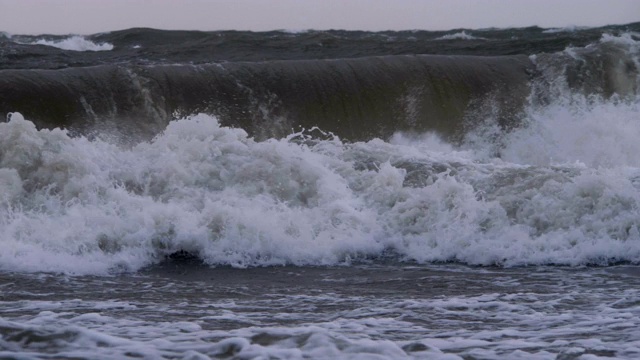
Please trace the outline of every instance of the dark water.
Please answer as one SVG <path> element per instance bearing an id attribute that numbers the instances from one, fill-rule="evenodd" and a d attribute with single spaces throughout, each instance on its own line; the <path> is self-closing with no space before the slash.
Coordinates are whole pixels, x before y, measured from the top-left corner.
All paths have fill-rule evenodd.
<path id="1" fill-rule="evenodd" d="M 13 35 L 9 38 L 2 38 L 2 69 L 58 69 L 72 67 L 119 63 L 140 65 L 185 63 L 202 64 L 214 62 L 337 59 L 377 56 L 425 54 L 486 56 L 527 55 L 559 52 L 568 47 L 584 47 L 598 41 L 604 33 L 616 34 L 638 31 L 639 23 L 623 25 L 613 25 L 597 28 L 571 29 L 546 29 L 537 27 L 502 29 L 455 29 L 447 31 L 427 31 L 421 30 L 374 32 L 337 30 L 292 32 L 282 31 L 260 32 L 236 31 L 174 31 L 138 28 L 91 35 L 84 38 L 98 44 L 112 44 L 112 49 L 105 52 L 89 52 L 75 53 L 43 45 L 23 45 L 42 40 L 53 42 L 64 40 L 70 36 L 42 35 Z"/>
<path id="2" fill-rule="evenodd" d="M 638 69 L 626 47 L 611 41 L 601 42 L 603 34 L 632 36 L 640 27 L 636 24 L 567 31 L 539 28 L 474 30 L 385 32 L 313 31 L 298 33 L 276 32 L 195 32 L 134 29 L 76 38 L 49 36 L 14 36 L 2 39 L 0 45 L 0 112 L 20 112 L 40 127 L 65 127 L 86 133 L 91 129 L 119 128 L 119 136 L 132 135 L 149 138 L 162 130 L 169 121 L 199 112 L 215 115 L 224 126 L 240 127 L 259 138 L 282 137 L 301 129 L 316 126 L 349 140 L 367 140 L 373 137 L 387 138 L 397 131 L 436 131 L 454 140 L 460 138 L 476 120 L 478 109 L 491 107 L 497 111 L 503 127 L 513 127 L 520 123 L 518 115 L 527 102 L 531 83 L 564 77 L 571 88 L 586 94 L 635 94 Z M 28 45 L 38 41 L 70 49 L 97 49 L 98 44 L 109 45 L 110 51 L 74 51 L 43 45 Z M 545 88 L 537 95 L 542 102 L 549 97 L 549 89 Z M 563 51 L 572 48 L 580 58 Z"/>
<path id="3" fill-rule="evenodd" d="M 84 36 L 0 35 L 0 111 L 9 120 L 0 126 L 0 358 L 15 359 L 573 359 L 635 359 L 640 357 L 640 178 L 639 23 L 592 28 L 366 32 L 342 31 L 205 32 L 134 29 Z"/>

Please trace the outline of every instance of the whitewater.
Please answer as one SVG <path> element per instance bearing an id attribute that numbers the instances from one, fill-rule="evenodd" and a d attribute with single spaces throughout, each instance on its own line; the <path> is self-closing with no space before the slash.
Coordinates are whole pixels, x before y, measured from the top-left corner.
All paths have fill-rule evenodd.
<path id="1" fill-rule="evenodd" d="M 98 139 L 74 138 L 62 130 L 36 130 L 34 125 L 15 112 L 8 123 L 0 124 L 2 203 L 3 244 L 2 267 L 9 270 L 102 274 L 123 270 L 136 271 L 179 251 L 186 251 L 211 265 L 251 266 L 270 265 L 334 265 L 386 256 L 419 263 L 455 261 L 473 265 L 584 265 L 623 262 L 638 263 L 640 254 L 638 171 L 638 103 L 597 103 L 580 110 L 565 106 L 550 106 L 541 113 L 530 114 L 533 124 L 501 138 L 500 158 L 491 157 L 495 143 L 455 148 L 434 137 L 408 138 L 398 134 L 388 142 L 376 139 L 367 142 L 345 143 L 335 138 L 320 140 L 300 132 L 280 140 L 253 141 L 243 130 L 221 127 L 214 117 L 202 114 L 170 123 L 165 131 L 152 140 L 127 148 Z"/>
<path id="2" fill-rule="evenodd" d="M 383 91 L 361 79 L 337 78 L 355 102 L 353 86 L 392 99 L 393 120 L 370 123 L 379 136 L 372 136 L 345 99 L 333 109 L 329 93 L 316 95 L 322 109 L 291 101 L 282 94 L 294 94 L 271 80 L 269 69 L 287 68 L 287 62 L 196 67 L 197 72 L 236 80 L 239 91 L 232 97 L 216 88 L 210 92 L 216 100 L 204 107 L 147 80 L 157 66 L 167 77 L 192 75 L 164 64 L 134 69 L 125 74 L 139 83 L 141 112 L 112 95 L 103 114 L 98 101 L 87 97 L 77 103 L 78 120 L 45 120 L 62 112 L 45 108 L 56 101 L 67 101 L 50 93 L 53 100 L 32 112 L 17 103 L 0 125 L 0 358 L 171 358 L 172 359 L 634 359 L 640 356 L 640 97 L 638 96 L 638 33 L 604 34 L 589 45 L 527 55 L 530 62 L 452 57 L 457 66 L 444 67 L 445 58 L 416 59 L 426 68 L 425 75 L 446 71 L 491 72 L 497 66 L 530 76 L 525 100 L 506 96 L 520 92 L 519 81 L 507 82 L 508 90 L 483 86 L 484 76 L 442 75 L 448 80 L 408 91 Z M 320 83 L 327 65 L 338 77 L 341 61 L 356 67 L 396 66 L 396 58 L 292 63 L 291 67 Z M 75 71 L 102 77 L 102 67 L 21 72 L 2 69 L 7 77 L 60 75 L 74 87 Z M 429 34 L 435 43 L 493 41 L 491 30 Z M 574 36 L 591 29 L 539 30 L 540 36 Z M 320 120 L 316 127 L 307 119 L 338 113 L 342 121 Z M 180 112 L 158 107 L 164 101 L 185 104 Z M 118 51 L 117 38 L 97 39 Z M 367 103 L 376 112 L 387 114 L 382 104 Z M 469 106 L 463 114 L 451 110 L 457 103 Z M 314 35 L 313 32 L 285 34 L 296 39 Z M 247 113 L 247 121 L 234 122 L 234 114 Z M 619 63 L 601 54 L 624 54 Z M 118 115 L 143 114 L 135 121 Z M 333 96 L 342 96 L 343 88 L 333 87 Z M 432 119 L 449 115 L 446 125 Z M 414 58 L 403 58 L 407 66 L 414 66 Z M 442 111 L 425 107 L 441 104 Z"/>

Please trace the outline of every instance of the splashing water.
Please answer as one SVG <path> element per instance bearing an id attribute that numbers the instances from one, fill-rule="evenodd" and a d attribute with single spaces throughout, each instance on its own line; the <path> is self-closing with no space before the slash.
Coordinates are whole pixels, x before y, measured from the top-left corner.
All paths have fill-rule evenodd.
<path id="1" fill-rule="evenodd" d="M 86 39 L 82 36 L 75 35 L 64 39 L 55 41 L 42 39 L 36 41 L 29 44 L 39 45 L 43 45 L 50 46 L 65 50 L 76 51 L 108 51 L 113 49 L 115 47 L 111 44 L 107 43 L 100 43 L 98 44 Z"/>
<path id="2" fill-rule="evenodd" d="M 9 123 L 0 124 L 2 207 L 2 241 L 9 245 L 0 257 L 3 269 L 92 273 L 139 269 L 177 251 L 188 251 L 212 265 L 336 264 L 391 255 L 398 260 L 423 262 L 448 261 L 487 265 L 564 264 L 573 265 L 624 261 L 636 263 L 640 258 L 638 171 L 637 102 L 610 101 L 570 107 L 553 105 L 529 114 L 526 126 L 503 134 L 498 141 L 469 141 L 457 150 L 434 137 L 410 138 L 397 134 L 389 143 L 378 139 L 367 142 L 343 143 L 337 139 L 317 140 L 298 134 L 281 140 L 253 141 L 243 130 L 221 127 L 213 116 L 199 115 L 174 122 L 156 139 L 126 149 L 100 140 L 72 137 L 62 130 L 39 130 L 16 113 Z M 497 150 L 501 157 L 487 156 Z"/>

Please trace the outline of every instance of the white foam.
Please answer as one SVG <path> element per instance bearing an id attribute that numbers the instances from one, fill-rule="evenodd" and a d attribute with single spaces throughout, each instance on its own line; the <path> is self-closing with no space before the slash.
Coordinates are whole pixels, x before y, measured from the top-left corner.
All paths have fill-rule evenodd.
<path id="1" fill-rule="evenodd" d="M 277 30 L 277 31 L 288 34 L 303 34 L 311 32 L 315 31 L 314 30 L 308 29 L 304 29 L 300 28 L 302 29 L 283 29 Z"/>
<path id="2" fill-rule="evenodd" d="M 95 43 L 89 40 L 82 36 L 74 35 L 62 40 L 55 41 L 42 39 L 36 41 L 29 44 L 38 45 L 44 45 L 54 47 L 65 50 L 76 51 L 108 51 L 113 49 L 115 47 L 109 43 Z"/>
<path id="3" fill-rule="evenodd" d="M 614 35 L 606 33 L 601 36 L 600 42 L 609 42 L 628 46 L 637 51 L 638 47 L 640 44 L 640 33 L 634 32 L 626 32 L 619 35 Z"/>
<path id="4" fill-rule="evenodd" d="M 474 36 L 470 34 L 468 34 L 463 29 L 463 31 L 452 34 L 448 34 L 437 38 L 434 40 L 486 40 L 485 38 L 479 37 Z"/>
<path id="5" fill-rule="evenodd" d="M 3 346 L 0 356 L 12 358 L 28 353 L 33 357 L 94 357 L 98 354 L 112 359 L 136 356 L 151 358 L 224 358 L 231 354 L 237 358 L 338 359 L 450 359 L 474 358 L 497 359 L 550 359 L 567 356 L 587 358 L 594 353 L 605 353 L 628 359 L 637 358 L 639 353 L 637 300 L 639 293 L 635 277 L 620 277 L 593 269 L 574 271 L 563 269 L 500 271 L 484 274 L 477 268 L 454 270 L 455 275 L 442 275 L 443 268 L 434 267 L 425 277 L 417 278 L 399 275 L 360 294 L 342 284 L 334 284 L 335 292 L 317 290 L 302 294 L 307 288 L 294 286 L 288 291 L 259 296 L 237 297 L 236 293 L 220 298 L 210 296 L 221 291 L 213 271 L 210 282 L 176 282 L 172 279 L 143 279 L 145 298 L 133 297 L 129 302 L 96 300 L 92 296 L 93 290 L 120 284 L 118 292 L 127 289 L 130 282 L 90 280 L 92 285 L 87 288 L 86 278 L 74 284 L 74 279 L 52 280 L 64 290 L 75 291 L 85 300 L 35 300 L 6 301 L 0 304 L 8 315 L 0 319 L 0 325 L 5 333 L 14 334 L 0 340 Z M 374 291 L 387 286 L 391 289 L 400 283 L 406 283 L 408 293 L 397 294 L 392 291 Z M 432 291 L 413 289 L 411 284 L 418 287 L 445 286 L 456 290 Z M 368 271 L 374 274 L 385 267 Z M 95 297 L 105 297 L 100 290 Z M 275 282 L 284 280 L 276 275 Z M 354 284 L 353 278 L 346 283 Z"/>
<path id="6" fill-rule="evenodd" d="M 282 264 L 337 264 L 394 252 L 397 258 L 421 262 L 458 261 L 470 264 L 579 264 L 618 261 L 640 262 L 640 183 L 639 138 L 638 101 L 609 101 L 546 106 L 529 112 L 528 125 L 502 136 L 496 150 L 484 151 L 492 142 L 478 142 L 462 152 L 432 136 L 418 137 L 396 136 L 389 142 L 378 140 L 347 145 L 336 139 L 298 142 L 299 137 L 255 142 L 243 130 L 221 127 L 216 119 L 205 114 L 173 122 L 155 140 L 125 149 L 103 141 L 72 138 L 62 130 L 39 130 L 17 113 L 0 126 L 0 230 L 4 250 L 0 254 L 0 268 L 23 271 L 59 271 L 75 273 L 104 273 L 112 271 L 135 271 L 181 249 L 194 253 L 210 264 L 229 264 L 237 267 Z M 487 155 L 498 151 L 500 159 Z"/>
<path id="7" fill-rule="evenodd" d="M 573 32 L 589 29 L 589 27 L 579 26 L 571 25 L 573 26 L 568 26 L 560 28 L 553 28 L 544 30 L 542 33 L 546 33 L 550 34 L 552 33 Z"/>
<path id="8" fill-rule="evenodd" d="M 389 139 L 389 143 L 395 145 L 402 145 L 411 148 L 419 148 L 422 150 L 445 153 L 449 153 L 454 152 L 454 146 L 448 143 L 435 133 L 412 134 L 397 132 Z"/>
<path id="9" fill-rule="evenodd" d="M 575 99 L 577 104 L 558 103 L 529 113 L 527 125 L 509 134 L 501 151 L 503 160 L 515 163 L 544 166 L 580 163 L 592 168 L 629 166 L 640 167 L 640 159 L 637 155 L 640 151 L 640 127 L 637 116 L 640 111 L 640 104 L 634 101 L 604 102 L 599 101 L 591 104 L 584 99 Z"/>

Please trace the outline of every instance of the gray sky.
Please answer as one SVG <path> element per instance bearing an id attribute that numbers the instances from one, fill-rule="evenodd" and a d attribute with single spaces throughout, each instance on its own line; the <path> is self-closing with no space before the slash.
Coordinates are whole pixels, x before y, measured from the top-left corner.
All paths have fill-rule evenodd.
<path id="1" fill-rule="evenodd" d="M 414 29 L 440 30 L 456 28 L 515 27 L 538 25 L 543 27 L 586 26 L 598 26 L 608 24 L 619 24 L 640 21 L 640 0 L 0 0 L 0 31 L 16 34 L 35 34 L 42 33 L 65 34 L 85 34 L 136 27 L 149 27 L 167 29 L 219 30 L 224 29 L 251 30 L 257 31 L 279 29 L 297 30 L 310 29 L 332 29 L 391 30 Z"/>

